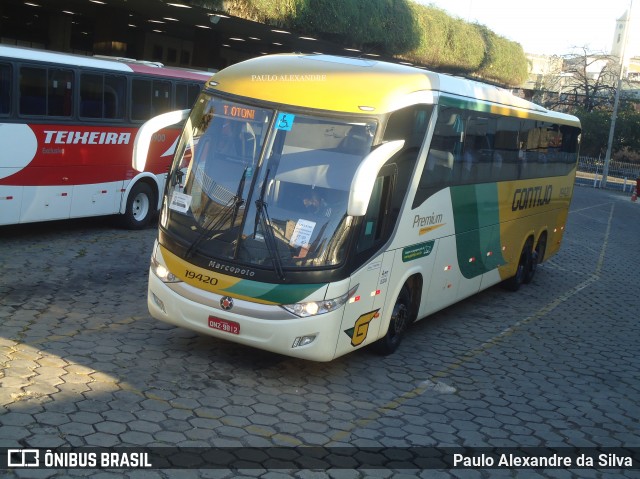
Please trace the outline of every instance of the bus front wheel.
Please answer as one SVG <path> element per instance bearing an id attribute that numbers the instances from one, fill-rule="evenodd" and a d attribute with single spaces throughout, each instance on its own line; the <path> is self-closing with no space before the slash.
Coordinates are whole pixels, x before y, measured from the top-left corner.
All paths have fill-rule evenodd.
<path id="1" fill-rule="evenodd" d="M 122 219 L 125 226 L 130 229 L 141 229 L 147 226 L 149 223 L 154 211 L 154 194 L 152 188 L 147 184 L 143 182 L 135 184 L 128 195 L 126 209 Z"/>
<path id="2" fill-rule="evenodd" d="M 387 333 L 373 344 L 375 349 L 379 354 L 386 355 L 393 353 L 398 348 L 403 336 L 411 322 L 411 294 L 409 288 L 405 285 L 401 290 L 394 305 Z"/>

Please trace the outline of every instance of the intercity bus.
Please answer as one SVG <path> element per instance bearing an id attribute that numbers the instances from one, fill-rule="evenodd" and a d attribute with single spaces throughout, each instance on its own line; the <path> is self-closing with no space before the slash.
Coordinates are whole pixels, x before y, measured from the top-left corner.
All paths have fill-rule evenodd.
<path id="1" fill-rule="evenodd" d="M 131 228 L 142 228 L 158 210 L 166 176 L 180 128 L 171 128 L 156 133 L 147 168 L 141 173 L 131 168 L 132 147 L 137 129 L 150 118 L 164 112 L 191 107 L 205 82 L 210 78 L 211 73 L 168 68 L 156 63 L 91 57 L 0 45 L 0 225 L 103 215 L 121 214 L 125 224 Z"/>
<path id="2" fill-rule="evenodd" d="M 151 264 L 147 300 L 150 313 L 157 319 L 226 340 L 295 357 L 324 362 L 371 344 L 383 354 L 394 352 L 411 323 L 500 282 L 513 291 L 532 280 L 538 264 L 556 253 L 561 243 L 573 189 L 580 132 L 579 119 L 525 101 L 500 88 L 396 63 L 312 54 L 285 54 L 252 59 L 226 68 L 212 76 L 190 112 L 176 112 L 159 117 L 142 127 L 135 142 L 133 163 L 142 169 L 146 150 L 155 129 L 188 116 L 168 177 Z"/>

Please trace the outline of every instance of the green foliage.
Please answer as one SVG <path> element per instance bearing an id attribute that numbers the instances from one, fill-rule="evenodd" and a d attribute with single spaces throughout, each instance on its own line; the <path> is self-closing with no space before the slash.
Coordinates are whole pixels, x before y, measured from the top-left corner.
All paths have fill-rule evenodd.
<path id="1" fill-rule="evenodd" d="M 574 113 L 580 119 L 582 128 L 580 151 L 580 155 L 587 156 L 597 157 L 605 154 L 607 146 L 608 136 L 610 126 L 611 112 L 603 110 L 595 110 L 588 112 L 585 110 L 579 110 Z"/>
<path id="2" fill-rule="evenodd" d="M 614 137 L 616 141 L 616 151 L 620 152 L 631 149 L 632 150 L 640 151 L 640 113 L 634 109 L 630 108 L 624 108 L 619 113 L 616 122 L 616 128 Z"/>
<path id="3" fill-rule="evenodd" d="M 483 62 L 477 73 L 481 76 L 487 78 L 494 79 L 500 82 L 515 85 L 519 84 L 525 81 L 528 75 L 528 64 L 521 45 L 515 42 L 506 39 L 497 35 L 484 26 L 478 25 L 477 27 L 482 33 L 487 47 L 487 51 Z"/>
<path id="4" fill-rule="evenodd" d="M 347 46 L 365 51 L 374 51 L 378 53 L 392 55 L 412 48 L 419 33 L 412 15 L 409 2 L 405 0 L 369 0 L 365 2 L 356 0 L 297 0 L 296 18 L 292 22 L 292 26 L 299 31 L 307 32 L 320 36 L 326 36 Z"/>
<path id="5" fill-rule="evenodd" d="M 640 152 L 627 147 L 624 148 L 612 154 L 612 159 L 615 161 L 640 165 Z"/>
<path id="6" fill-rule="evenodd" d="M 443 10 L 416 4 L 412 4 L 413 15 L 417 23 L 419 43 L 416 48 L 406 53 L 399 52 L 403 58 L 447 72 L 472 74 L 477 70 L 483 61 L 485 48 L 484 40 L 475 26 L 462 20 L 450 17 Z"/>
<path id="7" fill-rule="evenodd" d="M 484 26 L 470 23 L 458 18 L 451 17 L 445 12 L 435 7 L 418 4 L 410 0 L 199 0 L 199 4 L 218 11 L 222 10 L 232 15 L 316 36 L 367 52 L 393 56 L 423 65 L 433 69 L 452 73 L 471 75 L 506 85 L 515 86 L 526 80 L 528 68 L 522 47 L 518 44 L 497 35 Z"/>
<path id="8" fill-rule="evenodd" d="M 606 152 L 611 122 L 611 111 L 604 109 L 593 110 L 589 112 L 583 109 L 575 112 L 582 124 L 582 137 L 580 149 L 580 154 L 586 156 L 604 156 Z M 621 108 L 617 117 L 611 156 L 616 159 L 624 159 L 628 161 L 636 157 L 631 153 L 640 151 L 640 113 L 632 107 Z"/>

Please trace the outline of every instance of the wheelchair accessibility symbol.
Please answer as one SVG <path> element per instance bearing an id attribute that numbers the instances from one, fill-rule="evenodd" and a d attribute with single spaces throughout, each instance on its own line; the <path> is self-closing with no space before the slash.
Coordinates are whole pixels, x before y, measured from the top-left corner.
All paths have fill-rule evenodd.
<path id="1" fill-rule="evenodd" d="M 295 116 L 294 114 L 284 113 L 280 113 L 276 120 L 276 130 L 291 131 Z"/>

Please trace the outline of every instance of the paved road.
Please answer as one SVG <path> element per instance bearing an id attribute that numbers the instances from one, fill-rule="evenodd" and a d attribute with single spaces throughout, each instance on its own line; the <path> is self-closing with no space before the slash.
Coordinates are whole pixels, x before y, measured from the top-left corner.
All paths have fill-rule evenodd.
<path id="1" fill-rule="evenodd" d="M 148 315 L 145 300 L 148 262 L 156 230 L 123 231 L 104 218 L 0 228 L 0 447 L 118 446 L 253 447 L 301 445 L 379 447 L 434 446 L 547 447 L 640 446 L 640 293 L 640 205 L 617 193 L 577 187 L 561 253 L 540 268 L 533 282 L 514 294 L 494 287 L 414 325 L 397 353 L 383 358 L 365 349 L 329 363 L 306 362 L 246 348 L 159 323 Z M 240 471 L 244 477 L 416 477 L 640 477 L 640 470 L 448 470 L 292 471 L 251 469 Z M 131 470 L 128 477 L 238 477 L 239 473 L 222 470 Z M 59 477 L 122 477 L 123 471 L 61 471 Z M 13 470 L 8 477 L 51 477 L 51 470 Z"/>

